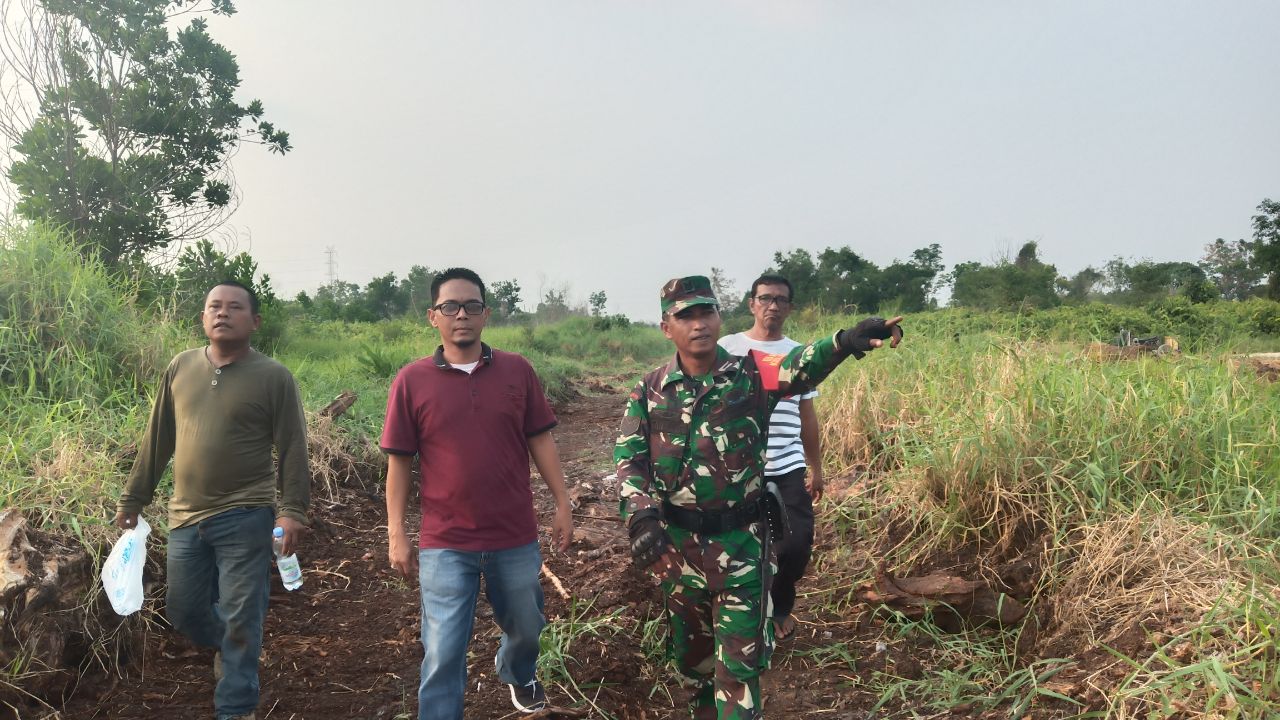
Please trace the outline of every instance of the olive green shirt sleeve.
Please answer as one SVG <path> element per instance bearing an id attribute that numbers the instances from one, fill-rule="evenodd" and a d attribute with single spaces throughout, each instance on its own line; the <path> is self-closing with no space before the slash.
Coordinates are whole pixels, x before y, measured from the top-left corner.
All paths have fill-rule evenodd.
<path id="1" fill-rule="evenodd" d="M 277 485 L 280 497 L 277 515 L 288 517 L 303 523 L 308 523 L 308 509 L 310 505 L 310 479 L 306 430 L 306 418 L 296 380 L 289 374 L 287 382 L 282 382 L 282 387 L 274 414 L 273 431 L 273 440 L 277 453 L 278 480 Z"/>
<path id="2" fill-rule="evenodd" d="M 118 512 L 139 513 L 153 501 L 155 489 L 174 453 L 176 439 L 175 418 L 171 384 L 177 360 L 170 363 L 161 378 L 147 427 L 117 506 Z"/>

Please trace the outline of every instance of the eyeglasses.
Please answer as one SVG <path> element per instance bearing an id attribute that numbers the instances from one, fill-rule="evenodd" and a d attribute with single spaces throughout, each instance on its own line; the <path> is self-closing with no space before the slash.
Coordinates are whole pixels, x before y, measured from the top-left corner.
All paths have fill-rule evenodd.
<path id="1" fill-rule="evenodd" d="M 465 310 L 466 315 L 478 315 L 483 313 L 486 307 L 485 303 L 481 301 L 470 301 L 463 303 L 459 303 L 455 301 L 445 301 L 430 308 L 450 317 L 458 315 L 460 310 Z"/>
<path id="2" fill-rule="evenodd" d="M 780 309 L 785 308 L 790 306 L 791 302 L 790 298 L 781 296 L 766 295 L 754 296 L 754 299 L 759 303 L 766 306 L 770 304 L 776 305 Z"/>

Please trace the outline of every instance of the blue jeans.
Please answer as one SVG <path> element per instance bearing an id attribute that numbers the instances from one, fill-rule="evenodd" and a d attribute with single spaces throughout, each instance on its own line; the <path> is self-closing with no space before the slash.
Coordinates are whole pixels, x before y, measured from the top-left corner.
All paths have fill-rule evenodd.
<path id="1" fill-rule="evenodd" d="M 246 507 L 231 509 L 197 523 L 170 531 L 167 564 L 167 616 L 173 626 L 199 646 L 219 649 L 222 656 L 222 678 L 215 687 L 214 706 L 218 718 L 247 714 L 255 711 L 259 698 L 258 666 L 265 616 L 268 602 L 274 513 L 271 507 Z"/>
<path id="2" fill-rule="evenodd" d="M 527 684 L 534 679 L 539 647 L 539 635 L 546 622 L 542 612 L 544 601 L 539 579 L 542 560 L 537 541 L 527 545 L 495 552 L 476 552 L 442 549 L 420 549 L 420 588 L 422 608 L 422 641 L 424 650 L 419 689 L 419 720 L 462 720 L 467 671 L 467 649 L 473 629 L 480 577 L 484 575 L 486 592 L 495 620 L 504 633 L 495 661 L 499 679 L 506 684 Z"/>

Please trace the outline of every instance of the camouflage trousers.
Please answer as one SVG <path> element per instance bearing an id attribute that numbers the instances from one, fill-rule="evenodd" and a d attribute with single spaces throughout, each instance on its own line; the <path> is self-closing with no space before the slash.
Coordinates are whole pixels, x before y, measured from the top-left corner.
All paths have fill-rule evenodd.
<path id="1" fill-rule="evenodd" d="M 715 591 L 687 585 L 666 583 L 668 620 L 670 625 L 669 650 L 678 670 L 693 684 L 694 692 L 690 707 L 694 720 L 749 720 L 762 717 L 759 674 L 767 667 L 773 643 L 772 624 L 765 621 L 769 614 L 769 594 L 763 591 L 758 572 L 756 581 Z"/>

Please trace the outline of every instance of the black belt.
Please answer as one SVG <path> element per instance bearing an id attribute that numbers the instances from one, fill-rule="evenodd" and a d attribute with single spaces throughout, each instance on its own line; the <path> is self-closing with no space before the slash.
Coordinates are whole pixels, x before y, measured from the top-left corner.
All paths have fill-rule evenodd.
<path id="1" fill-rule="evenodd" d="M 720 534 L 741 528 L 760 519 L 761 515 L 759 501 L 755 500 L 719 510 L 701 511 L 678 507 L 665 500 L 662 504 L 663 519 L 669 524 L 691 532 L 702 534 Z"/>

